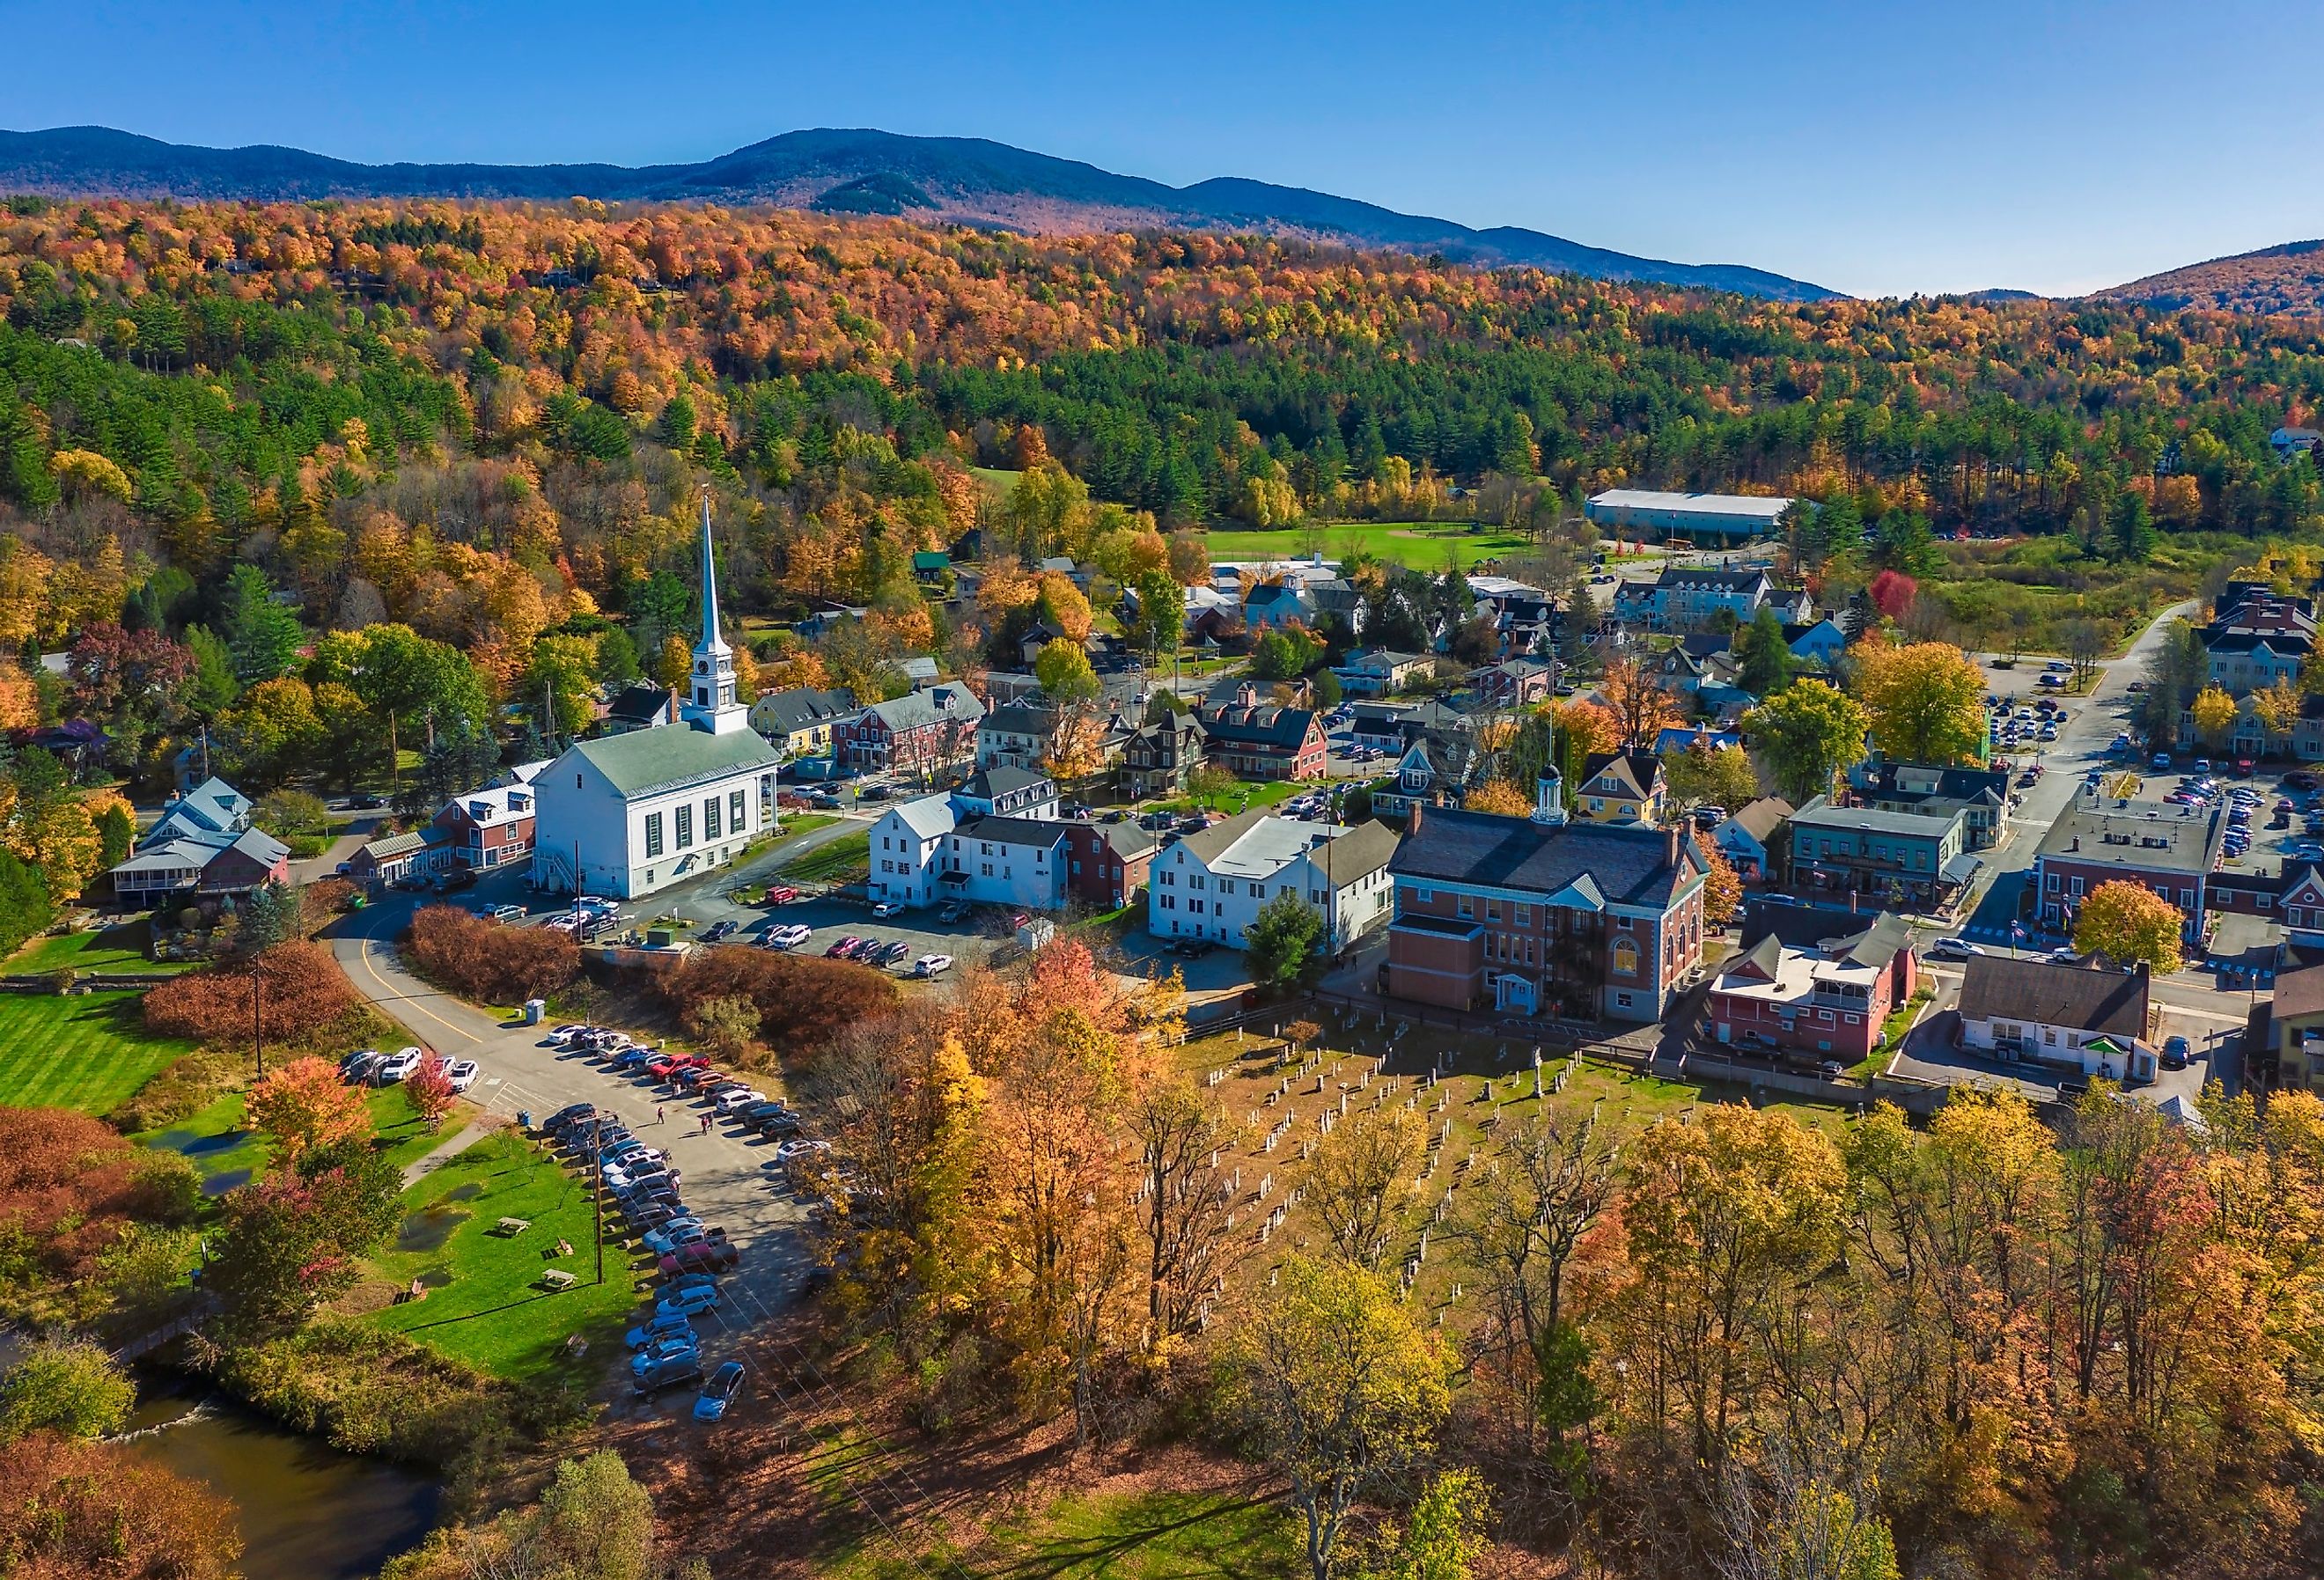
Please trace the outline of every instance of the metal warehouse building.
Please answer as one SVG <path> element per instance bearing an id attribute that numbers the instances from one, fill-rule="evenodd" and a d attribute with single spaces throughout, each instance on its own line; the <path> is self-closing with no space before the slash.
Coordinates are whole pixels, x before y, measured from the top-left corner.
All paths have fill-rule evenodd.
<path id="1" fill-rule="evenodd" d="M 1588 499 L 1584 511 L 1588 520 L 1602 528 L 1654 532 L 1697 541 L 1714 540 L 1738 541 L 1775 535 L 1783 512 L 1794 503 L 1790 497 L 1758 497 L 1613 488 Z"/>

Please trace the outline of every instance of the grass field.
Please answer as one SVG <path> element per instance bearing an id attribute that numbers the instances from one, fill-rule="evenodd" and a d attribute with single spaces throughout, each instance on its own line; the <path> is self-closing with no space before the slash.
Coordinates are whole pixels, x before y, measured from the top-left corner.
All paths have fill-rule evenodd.
<path id="1" fill-rule="evenodd" d="M 1305 1560 L 1297 1530 L 1283 1510 L 1271 1504 L 1217 1492 L 1155 1492 L 1131 1495 L 1071 1496 L 995 1525 L 975 1550 L 916 1553 L 909 1560 L 899 1557 L 885 1539 L 856 1548 L 819 1568 L 833 1580 L 900 1580 L 934 1572 L 975 1576 L 977 1580 L 1257 1580 L 1301 1573 Z M 835 1442 L 831 1450 L 835 1461 L 859 1456 L 863 1445 Z M 835 1508 L 845 1493 L 835 1488 Z"/>
<path id="2" fill-rule="evenodd" d="M 1448 550 L 1464 570 L 1480 560 L 1521 552 L 1531 546 L 1526 536 L 1488 526 L 1472 530 L 1468 522 L 1363 522 L 1331 523 L 1321 529 L 1320 547 L 1327 559 L 1338 559 L 1355 546 L 1422 571 L 1439 572 L 1444 568 Z M 1213 530 L 1205 534 L 1213 559 L 1231 561 L 1301 558 L 1309 552 L 1314 534 L 1298 528 L 1263 531 Z"/>
<path id="3" fill-rule="evenodd" d="M 108 929 L 42 938 L 29 942 L 0 966 L 0 971 L 11 975 L 32 975 L 69 968 L 80 971 L 112 970 L 170 974 L 186 967 L 153 962 L 146 956 L 147 926 L 142 919 Z"/>
<path id="4" fill-rule="evenodd" d="M 143 1029 L 137 993 L 124 992 L 68 996 L 0 994 L 0 1104 L 70 1108 L 95 1114 L 105 1114 L 128 1098 L 165 1067 L 192 1049 L 189 1042 L 150 1036 Z"/>
<path id="5" fill-rule="evenodd" d="M 997 502 L 1004 501 L 1022 474 L 1020 470 L 1013 469 L 972 467 L 968 470 L 982 485 L 988 495 Z"/>
<path id="6" fill-rule="evenodd" d="M 178 1151 L 189 1160 L 213 1195 L 256 1178 L 272 1161 L 272 1145 L 264 1136 L 245 1128 L 244 1094 L 227 1093 L 174 1125 L 133 1137 L 144 1144 Z M 383 1143 L 388 1160 L 401 1169 L 428 1152 L 457 1130 L 463 1122 L 456 1113 L 440 1132 L 430 1132 L 411 1107 L 401 1086 L 368 1091 L 365 1097 L 375 1141 Z"/>
<path id="7" fill-rule="evenodd" d="M 431 1291 L 426 1300 L 383 1306 L 364 1320 L 438 1348 L 498 1375 L 518 1380 L 538 1376 L 566 1365 L 561 1348 L 569 1335 L 580 1333 L 602 1356 L 639 1308 L 629 1250 L 616 1242 L 606 1245 L 606 1282 L 593 1283 L 592 1210 L 588 1190 L 542 1150 L 504 1131 L 483 1140 L 405 1192 L 406 1220 L 397 1237 L 371 1261 L 381 1280 L 401 1289 L 418 1277 Z M 533 1286 L 550 1266 L 572 1272 L 582 1283 L 571 1290 L 550 1295 Z M 531 1226 L 512 1238 L 494 1232 L 501 1217 L 526 1218 Z M 570 1258 L 546 1257 L 561 1237 L 576 1247 Z"/>
<path id="8" fill-rule="evenodd" d="M 869 829 L 845 835 L 808 853 L 782 870 L 781 876 L 788 881 L 844 883 L 869 874 Z"/>
<path id="9" fill-rule="evenodd" d="M 1240 782 L 1235 788 L 1205 797 L 1183 796 L 1152 803 L 1156 808 L 1184 812 L 1201 808 L 1233 814 L 1254 808 L 1273 807 L 1314 787 L 1309 783 L 1296 781 Z"/>

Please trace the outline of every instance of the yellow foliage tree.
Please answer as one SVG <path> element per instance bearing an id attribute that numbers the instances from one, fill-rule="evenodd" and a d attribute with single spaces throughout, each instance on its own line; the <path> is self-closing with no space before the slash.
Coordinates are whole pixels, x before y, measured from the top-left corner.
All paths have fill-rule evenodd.
<path id="1" fill-rule="evenodd" d="M 2181 963 L 2181 943 L 2185 918 L 2178 909 L 2144 885 L 2122 879 L 2098 884 L 2084 900 L 2074 933 L 2074 947 L 2084 953 L 2101 952 L 2116 962 L 2144 961 L 2154 973 L 2165 974 L 2178 970 Z"/>
<path id="2" fill-rule="evenodd" d="M 1890 646 L 1871 641 L 1850 650 L 1855 666 L 1854 690 L 1869 718 L 1872 736 L 1882 753 L 1894 761 L 1950 764 L 1975 758 L 1987 737 L 1983 705 L 1985 678 L 1978 664 L 1959 649 L 1938 642 Z"/>
<path id="3" fill-rule="evenodd" d="M 2238 712 L 2235 699 L 2220 687 L 2213 684 L 2203 688 L 2192 701 L 2190 710 L 2199 738 L 2215 747 L 2225 744 L 2231 735 Z"/>
<path id="4" fill-rule="evenodd" d="M 129 478 L 117 464 L 97 452 L 82 449 L 60 450 L 50 458 L 51 470 L 68 494 L 107 495 L 124 504 L 129 503 L 134 493 Z"/>
<path id="5" fill-rule="evenodd" d="M 2281 738 L 2291 735 L 2301 718 L 2302 698 L 2299 689 L 2288 681 L 2280 679 L 2269 687 L 2255 693 L 2252 699 L 2255 715 L 2273 736 Z"/>
<path id="6" fill-rule="evenodd" d="M 1532 810 L 1532 801 L 1519 788 L 1507 779 L 1495 778 L 1466 791 L 1462 803 L 1465 809 L 1506 817 L 1523 818 L 1529 816 Z"/>

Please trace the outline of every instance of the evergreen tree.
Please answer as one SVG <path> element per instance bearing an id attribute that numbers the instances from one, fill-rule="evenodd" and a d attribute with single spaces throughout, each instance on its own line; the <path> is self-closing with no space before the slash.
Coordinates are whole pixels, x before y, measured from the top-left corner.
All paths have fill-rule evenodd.
<path id="1" fill-rule="evenodd" d="M 226 591 L 226 643 L 235 677 L 245 686 L 282 677 L 296 664 L 305 635 L 295 613 L 276 600 L 274 586 L 259 568 L 246 563 L 235 566 Z"/>

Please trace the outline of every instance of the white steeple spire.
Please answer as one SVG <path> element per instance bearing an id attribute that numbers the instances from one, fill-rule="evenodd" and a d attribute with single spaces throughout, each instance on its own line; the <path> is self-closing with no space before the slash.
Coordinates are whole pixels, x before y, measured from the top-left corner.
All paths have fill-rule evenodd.
<path id="1" fill-rule="evenodd" d="M 703 624 L 701 637 L 693 651 L 689 698 L 680 712 L 691 726 L 718 735 L 749 728 L 748 709 L 737 698 L 732 651 L 723 640 L 719 624 L 714 552 L 711 533 L 710 491 L 706 485 L 702 493 L 701 562 Z"/>

